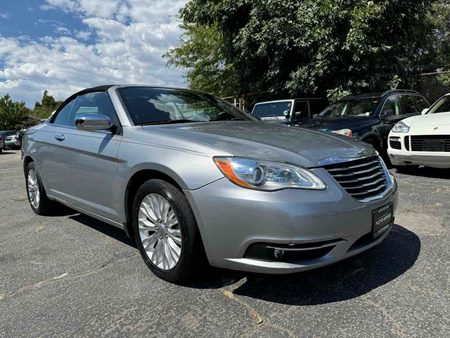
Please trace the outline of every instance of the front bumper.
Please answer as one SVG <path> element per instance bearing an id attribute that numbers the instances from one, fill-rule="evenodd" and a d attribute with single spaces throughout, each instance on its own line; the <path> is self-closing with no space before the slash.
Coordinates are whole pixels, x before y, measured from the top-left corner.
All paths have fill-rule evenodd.
<path id="1" fill-rule="evenodd" d="M 4 142 L 4 146 L 7 147 L 16 147 L 20 145 L 18 141 L 12 140 L 7 140 Z"/>
<path id="2" fill-rule="evenodd" d="M 426 152 L 422 151 L 418 152 L 402 150 L 400 150 L 389 148 L 388 151 L 389 158 L 391 162 L 394 166 L 421 165 L 436 168 L 450 168 L 450 152 Z"/>
<path id="3" fill-rule="evenodd" d="M 323 168 L 313 170 L 327 185 L 328 189 L 321 191 L 290 189 L 273 192 L 265 192 L 240 188 L 224 178 L 196 190 L 185 191 L 195 214 L 210 265 L 218 267 L 262 273 L 291 273 L 308 270 L 334 263 L 373 247 L 385 239 L 391 229 L 391 225 L 385 227 L 378 237 L 372 239 L 372 211 L 389 203 L 393 204 L 395 211 L 397 204 L 397 188 L 396 183 L 382 199 L 368 203 L 359 202 L 344 191 Z M 262 259 L 249 256 L 249 250 L 256 245 L 266 244 L 272 247 L 293 248 L 320 248 L 321 256 L 307 255 L 286 261 L 282 259 Z"/>

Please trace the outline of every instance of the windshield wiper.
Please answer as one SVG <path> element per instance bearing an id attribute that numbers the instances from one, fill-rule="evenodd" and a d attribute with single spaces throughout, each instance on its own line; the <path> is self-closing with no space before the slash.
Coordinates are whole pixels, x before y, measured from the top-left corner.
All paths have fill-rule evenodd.
<path id="1" fill-rule="evenodd" d="M 174 120 L 169 120 L 155 121 L 143 123 L 140 124 L 143 125 L 153 125 L 164 124 L 183 123 L 190 123 L 197 122 L 201 122 L 203 121 L 198 121 L 186 119 L 176 119 Z"/>
<path id="2" fill-rule="evenodd" d="M 218 118 L 220 119 L 213 119 L 209 121 L 212 122 L 217 122 L 234 121 L 248 121 L 247 119 L 241 118 L 234 118 L 226 119 L 222 119 Z"/>

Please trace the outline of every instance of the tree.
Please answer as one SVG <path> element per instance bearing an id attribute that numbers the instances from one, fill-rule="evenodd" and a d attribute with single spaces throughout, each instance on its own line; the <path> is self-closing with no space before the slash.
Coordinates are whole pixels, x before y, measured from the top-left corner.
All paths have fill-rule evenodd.
<path id="1" fill-rule="evenodd" d="M 24 102 L 16 102 L 11 100 L 10 96 L 7 94 L 0 98 L 0 130 L 10 130 L 19 129 L 23 128 L 25 119 L 30 112 L 30 110 L 26 107 Z"/>
<path id="2" fill-rule="evenodd" d="M 441 0 L 435 2 L 432 6 L 432 8 L 429 14 L 429 19 L 433 28 L 433 45 L 436 55 L 433 65 L 439 69 L 448 70 L 438 76 L 438 80 L 445 86 L 450 87 L 450 74 L 448 71 L 450 68 L 450 0 Z M 433 69 L 430 71 L 434 71 L 437 69 Z"/>
<path id="3" fill-rule="evenodd" d="M 216 25 L 207 26 L 207 25 L 186 24 L 181 26 L 184 31 L 181 46 L 171 49 L 163 56 L 168 59 L 168 64 L 181 68 L 188 69 L 186 77 L 191 88 L 208 92 L 220 96 L 230 96 L 236 94 L 240 94 L 234 92 L 237 82 L 233 66 L 226 61 L 225 54 L 223 36 L 221 32 Z"/>
<path id="4" fill-rule="evenodd" d="M 431 25 L 427 18 L 432 0 L 393 0 L 387 1 L 365 0 L 259 0 L 190 0 L 180 13 L 185 27 L 218 27 L 222 39 L 221 54 L 223 63 L 232 67 L 231 73 L 236 76 L 237 90 L 244 93 L 269 91 L 274 94 L 283 95 L 319 94 L 353 92 L 384 89 L 397 78 L 404 79 L 410 74 L 419 71 L 424 59 L 430 55 L 430 43 Z M 203 60 L 204 54 L 192 54 L 191 65 Z M 207 44 L 202 48 L 208 50 Z"/>
<path id="5" fill-rule="evenodd" d="M 53 96 L 49 95 L 47 90 L 45 90 L 43 96 L 41 100 L 41 102 L 36 102 L 35 105 L 33 112 L 33 115 L 39 118 L 48 118 L 54 110 L 55 111 L 62 103 L 62 101 L 56 101 Z"/>
<path id="6" fill-rule="evenodd" d="M 432 7 L 429 13 L 429 20 L 433 28 L 433 37 L 434 49 L 436 52 L 436 58 L 435 63 L 439 66 L 450 66 L 450 0 L 440 0 L 433 3 Z"/>

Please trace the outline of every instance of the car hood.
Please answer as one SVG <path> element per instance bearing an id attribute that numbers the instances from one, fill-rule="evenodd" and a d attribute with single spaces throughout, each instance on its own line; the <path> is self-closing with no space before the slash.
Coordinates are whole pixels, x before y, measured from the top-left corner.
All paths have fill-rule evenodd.
<path id="1" fill-rule="evenodd" d="M 371 146 L 347 137 L 325 133 L 299 128 L 261 122 L 245 121 L 229 121 L 225 122 L 199 123 L 184 125 L 167 125 L 160 128 L 165 136 L 171 139 L 176 138 L 180 144 L 184 144 L 185 149 L 196 150 L 195 145 L 199 143 L 208 147 L 212 156 L 228 155 L 256 158 L 266 160 L 293 163 L 307 167 L 312 167 L 374 155 L 375 151 Z"/>
<path id="2" fill-rule="evenodd" d="M 446 134 L 450 133 L 450 112 L 446 113 L 440 113 L 421 115 L 408 118 L 403 121 L 410 126 L 410 134 Z"/>

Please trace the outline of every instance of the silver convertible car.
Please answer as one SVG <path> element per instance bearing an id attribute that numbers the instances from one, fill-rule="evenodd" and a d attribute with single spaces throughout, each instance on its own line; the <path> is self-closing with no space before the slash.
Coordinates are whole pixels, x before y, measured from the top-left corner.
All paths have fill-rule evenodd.
<path id="1" fill-rule="evenodd" d="M 57 202 L 125 230 L 135 241 L 145 262 L 154 273 L 165 280 L 180 283 L 200 272 L 204 264 L 225 268 L 264 273 L 292 273 L 315 268 L 339 261 L 373 247 L 385 239 L 392 227 L 397 201 L 397 185 L 373 147 L 346 137 L 280 125 L 266 124 L 211 95 L 189 90 L 143 86 L 102 86 L 81 91 L 68 98 L 46 123 L 28 130 L 23 143 L 23 159 L 28 197 L 31 207 L 37 214 L 44 215 L 51 212 Z"/>

